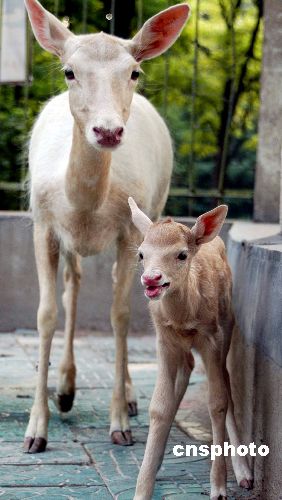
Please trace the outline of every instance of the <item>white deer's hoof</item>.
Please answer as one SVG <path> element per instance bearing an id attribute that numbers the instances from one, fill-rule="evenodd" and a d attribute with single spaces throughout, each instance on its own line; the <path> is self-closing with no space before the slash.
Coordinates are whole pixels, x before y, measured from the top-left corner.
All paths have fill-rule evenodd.
<path id="1" fill-rule="evenodd" d="M 57 394 L 57 404 L 60 411 L 64 413 L 69 412 L 72 408 L 75 395 L 75 393 L 73 392 L 69 394 Z"/>
<path id="2" fill-rule="evenodd" d="M 46 448 L 47 444 L 47 442 L 45 438 L 38 437 L 34 438 L 30 437 L 26 437 L 24 441 L 24 452 L 27 453 L 37 453 L 44 452 Z"/>
<path id="3" fill-rule="evenodd" d="M 124 446 L 129 446 L 133 445 L 133 441 L 132 434 L 130 430 L 126 430 L 128 431 L 116 431 L 112 432 L 111 436 L 111 440 L 113 444 Z"/>
<path id="4" fill-rule="evenodd" d="M 137 402 L 135 401 L 131 401 L 133 402 L 128 402 L 128 413 L 129 417 L 137 416 L 138 414 Z"/>

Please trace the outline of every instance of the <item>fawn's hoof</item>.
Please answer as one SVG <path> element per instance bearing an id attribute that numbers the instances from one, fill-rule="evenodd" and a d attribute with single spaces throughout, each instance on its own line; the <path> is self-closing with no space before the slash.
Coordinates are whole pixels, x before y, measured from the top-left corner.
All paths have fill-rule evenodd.
<path id="1" fill-rule="evenodd" d="M 215 496 L 211 497 L 211 500 L 227 500 L 227 497 L 226 496 L 218 495 L 220 496 Z"/>
<path id="2" fill-rule="evenodd" d="M 67 394 L 58 394 L 57 397 L 57 401 L 58 407 L 60 411 L 65 413 L 70 411 L 72 408 L 75 395 L 74 391 L 73 393 Z"/>
<path id="3" fill-rule="evenodd" d="M 129 431 L 116 431 L 112 432 L 111 436 L 111 440 L 113 444 L 124 446 L 129 446 L 133 445 L 133 440 L 131 431 L 127 430 Z"/>
<path id="4" fill-rule="evenodd" d="M 46 448 L 47 444 L 47 442 L 45 438 L 35 437 L 37 438 L 27 437 L 26 437 L 24 441 L 24 452 L 27 453 L 37 453 L 44 452 Z"/>
<path id="5" fill-rule="evenodd" d="M 133 401 L 132 402 L 128 402 L 128 413 L 129 417 L 137 416 L 138 414 L 137 402 Z"/>
<path id="6" fill-rule="evenodd" d="M 244 488 L 248 490 L 254 489 L 253 488 L 254 481 L 251 479 L 242 479 L 240 483 L 240 487 Z"/>

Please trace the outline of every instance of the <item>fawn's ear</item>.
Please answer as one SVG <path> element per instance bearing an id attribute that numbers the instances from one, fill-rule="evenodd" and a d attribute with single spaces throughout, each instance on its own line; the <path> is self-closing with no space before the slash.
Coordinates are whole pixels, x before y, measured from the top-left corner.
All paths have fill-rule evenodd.
<path id="1" fill-rule="evenodd" d="M 189 16 L 190 8 L 185 2 L 171 7 L 163 11 L 146 21 L 142 28 L 135 36 L 132 41 L 132 54 L 138 63 L 144 60 L 153 58 L 165 52 L 175 41 L 181 32 Z"/>
<path id="2" fill-rule="evenodd" d="M 74 36 L 56 17 L 43 8 L 41 4 L 36 0 L 24 0 L 33 31 L 34 35 L 41 46 L 46 50 L 60 57 L 61 57 L 64 51 L 64 46 L 67 39 Z"/>
<path id="3" fill-rule="evenodd" d="M 209 242 L 216 237 L 219 233 L 226 217 L 228 209 L 227 205 L 221 205 L 210 211 L 205 213 L 197 218 L 195 225 L 193 226 L 191 230 L 194 235 L 196 240 L 196 244 L 200 244 Z"/>
<path id="4" fill-rule="evenodd" d="M 133 198 L 129 197 L 128 200 L 129 205 L 131 210 L 132 218 L 133 223 L 142 234 L 145 235 L 152 224 L 152 222 L 139 208 L 133 199 Z"/>

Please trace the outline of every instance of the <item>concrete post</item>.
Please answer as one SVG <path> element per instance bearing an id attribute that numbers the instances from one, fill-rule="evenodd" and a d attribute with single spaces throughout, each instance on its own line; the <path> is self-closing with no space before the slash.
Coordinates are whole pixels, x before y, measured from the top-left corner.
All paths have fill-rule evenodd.
<path id="1" fill-rule="evenodd" d="M 282 132 L 282 94 L 281 90 L 282 86 L 282 2 L 278 0 L 265 0 L 264 7 L 264 21 L 265 27 L 263 57 L 263 63 L 261 79 L 261 86 L 259 128 L 259 143 L 257 157 L 256 177 L 254 203 L 254 217 L 256 221 L 271 222 L 278 222 L 279 218 L 280 184 L 280 157 Z"/>
<path id="2" fill-rule="evenodd" d="M 281 152 L 281 156 L 280 173 L 280 231 L 282 235 L 282 149 Z"/>

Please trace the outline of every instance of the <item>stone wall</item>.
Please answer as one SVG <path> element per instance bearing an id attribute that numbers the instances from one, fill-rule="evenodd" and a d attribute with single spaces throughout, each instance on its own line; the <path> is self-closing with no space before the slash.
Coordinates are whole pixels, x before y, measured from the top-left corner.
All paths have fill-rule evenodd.
<path id="1" fill-rule="evenodd" d="M 36 315 L 39 294 L 32 238 L 32 221 L 27 213 L 21 213 L 1 212 L 0 218 L 0 331 L 11 331 L 21 328 L 36 329 Z M 102 254 L 96 256 L 83 259 L 83 274 L 78 304 L 78 312 L 77 325 L 78 329 L 87 329 L 110 332 L 111 328 L 110 321 L 110 310 L 112 299 L 111 268 L 115 259 L 115 250 L 112 248 Z M 137 271 L 132 296 L 131 330 L 137 332 L 152 332 L 151 321 L 148 314 L 147 305 L 139 279 L 140 272 Z M 63 281 L 62 276 L 63 260 L 61 257 L 58 278 L 57 295 L 57 302 L 59 306 L 59 316 L 58 327 L 63 329 L 64 313 L 61 302 L 61 296 L 63 292 Z M 189 225 L 193 225 L 193 219 L 177 219 Z M 224 228 L 223 234 L 224 238 L 231 224 L 227 223 Z"/>
<path id="2" fill-rule="evenodd" d="M 258 446 L 265 444 L 271 449 L 267 457 L 255 457 L 253 464 L 255 479 L 255 495 L 264 500 L 277 500 L 282 498 L 281 456 L 282 444 L 282 429 L 281 425 L 282 405 L 282 344 L 281 340 L 282 330 L 282 236 L 277 236 L 280 226 L 248 223 L 235 223 L 230 232 L 228 246 L 228 256 L 233 275 L 233 302 L 238 326 L 233 335 L 229 358 L 229 366 L 237 421 L 239 425 L 242 442 L 248 444 L 253 442 Z"/>

